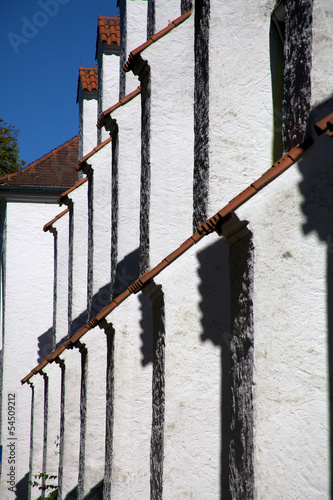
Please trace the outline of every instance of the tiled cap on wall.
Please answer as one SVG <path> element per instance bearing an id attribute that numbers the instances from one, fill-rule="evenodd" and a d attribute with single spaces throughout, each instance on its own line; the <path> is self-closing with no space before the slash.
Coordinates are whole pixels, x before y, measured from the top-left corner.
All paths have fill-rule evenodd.
<path id="1" fill-rule="evenodd" d="M 98 27 L 97 31 L 98 35 L 103 43 L 107 45 L 115 45 L 120 46 L 120 17 L 107 17 L 98 15 Z"/>

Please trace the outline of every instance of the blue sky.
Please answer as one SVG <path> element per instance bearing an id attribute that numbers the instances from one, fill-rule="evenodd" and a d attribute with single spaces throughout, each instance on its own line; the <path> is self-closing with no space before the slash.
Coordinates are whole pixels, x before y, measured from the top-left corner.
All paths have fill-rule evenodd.
<path id="1" fill-rule="evenodd" d="M 95 56 L 97 22 L 98 14 L 109 16 L 118 15 L 117 0 L 0 0 L 0 55 L 2 64 L 0 90 L 0 117 L 20 131 L 18 139 L 21 159 L 29 163 L 39 158 L 78 133 L 78 106 L 76 102 L 78 71 L 79 65 L 90 67 L 96 65 Z"/>

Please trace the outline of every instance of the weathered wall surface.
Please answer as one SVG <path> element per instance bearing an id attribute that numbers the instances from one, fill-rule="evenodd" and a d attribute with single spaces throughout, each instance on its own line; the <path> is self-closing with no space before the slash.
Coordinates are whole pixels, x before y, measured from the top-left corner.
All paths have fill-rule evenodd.
<path id="1" fill-rule="evenodd" d="M 70 323 L 70 333 L 73 334 L 81 326 L 86 323 L 88 316 L 87 312 L 88 296 L 87 282 L 88 276 L 88 182 L 85 182 L 75 189 L 69 194 L 69 201 L 72 220 L 70 232 L 72 232 L 71 241 L 71 255 L 69 264 L 71 276 L 71 287 L 69 300 L 71 304 Z"/>
<path id="2" fill-rule="evenodd" d="M 96 97 L 91 97 L 84 92 L 80 88 L 79 97 L 79 159 L 89 153 L 97 144 L 97 129 L 96 127 L 98 107 L 98 102 Z M 119 57 L 118 60 L 119 63 Z"/>
<path id="3" fill-rule="evenodd" d="M 150 68 L 151 101 L 150 130 L 150 154 L 151 174 L 149 224 L 150 254 L 150 263 L 153 267 L 168 253 L 178 246 L 191 232 L 192 228 L 193 156 L 193 74 L 194 70 L 193 51 L 193 17 L 190 18 L 146 49 L 142 54 L 143 59 L 148 61 Z M 170 85 L 166 86 L 164 81 L 169 81 Z"/>
<path id="4" fill-rule="evenodd" d="M 330 438 L 332 387 L 332 302 L 333 284 L 331 191 L 333 147 L 332 138 L 324 136 L 290 169 L 237 210 L 238 220 L 248 222 L 247 231 L 232 233 L 231 228 L 241 229 L 235 216 L 223 229 L 224 238 L 215 234 L 205 237 L 144 287 L 142 294 L 132 295 L 96 326 L 72 349 L 60 354 L 64 365 L 47 367 L 49 386 L 57 384 L 49 399 L 58 409 L 48 413 L 48 461 L 53 438 L 60 427 L 59 462 L 59 485 L 61 499 L 71 492 L 79 498 L 103 490 L 104 498 L 263 498 L 330 498 Z M 81 316 L 82 324 L 125 289 L 140 273 L 156 265 L 193 233 L 192 227 L 206 213 L 211 216 L 269 168 L 274 153 L 273 106 L 271 67 L 277 54 L 270 47 L 271 14 L 276 3 L 262 0 L 254 4 L 241 0 L 229 4 L 205 0 L 196 2 L 196 11 L 185 21 L 145 49 L 140 56 L 150 65 L 137 96 L 112 112 L 112 139 L 88 159 L 89 181 L 73 191 L 73 222 L 67 214 L 57 221 L 56 326 L 56 340 L 67 334 L 65 316 L 72 306 L 73 320 Z M 40 293 L 43 315 L 38 317 L 41 334 L 53 325 L 52 282 L 53 237 L 46 235 L 42 246 L 34 240 L 30 252 L 44 263 L 40 270 L 22 268 L 23 287 L 20 313 L 28 329 L 22 337 L 26 353 L 18 355 L 22 377 L 30 371 L 36 357 L 34 304 Z M 314 4 L 311 100 L 313 106 L 308 131 L 313 134 L 313 123 L 332 111 L 329 58 L 330 28 L 332 8 L 327 0 Z M 186 2 L 152 2 L 120 1 L 124 31 L 121 60 L 146 39 L 153 11 L 155 32 L 173 19 Z M 45 392 L 44 378 L 36 374 L 33 430 L 34 468 L 43 466 L 42 427 L 46 408 L 39 402 Z M 9 273 L 6 293 L 8 320 L 13 332 L 17 324 L 17 308 L 13 300 L 17 277 Z M 116 102 L 104 102 L 104 90 L 116 88 L 104 71 L 104 59 L 99 98 L 100 112 Z M 120 97 L 138 87 L 137 76 L 121 74 Z M 16 245 L 24 251 L 24 238 L 11 228 L 6 246 Z M 20 206 L 10 207 L 10 224 L 18 223 Z M 21 390 L 26 407 L 30 406 L 31 390 Z M 8 350 L 17 350 L 17 338 L 11 338 Z M 28 465 L 28 440 L 26 436 L 24 461 Z M 29 423 L 24 417 L 25 434 L 29 436 Z"/>
<path id="5" fill-rule="evenodd" d="M 152 380 L 151 365 L 142 359 L 142 336 L 145 335 L 145 340 L 149 343 L 143 347 L 149 351 L 150 342 L 149 335 L 149 324 L 144 316 L 139 298 L 135 296 L 130 298 L 127 303 L 117 309 L 112 316 L 112 323 L 114 330 L 114 361 L 113 418 L 114 422 L 111 487 L 111 496 L 117 498 L 125 498 L 133 495 L 138 498 L 149 498 L 150 484 L 150 450 L 151 416 L 152 409 L 151 400 L 151 392 Z M 148 332 L 144 330 L 148 327 Z M 107 320 L 111 320 L 111 316 Z"/>
<path id="6" fill-rule="evenodd" d="M 40 357 L 44 358 L 52 349 L 53 303 L 53 287 L 52 283 L 53 269 L 53 242 L 49 235 L 43 233 L 42 228 L 45 221 L 51 219 L 54 213 L 54 205 L 41 203 L 7 203 L 6 212 L 6 268 L 4 277 L 5 293 L 5 315 L 3 345 L 3 370 L 2 435 L 3 450 L 2 465 L 2 478 L 6 478 L 10 465 L 8 461 L 10 448 L 6 446 L 8 439 L 16 437 L 15 446 L 15 480 L 26 493 L 29 468 L 30 444 L 30 425 L 31 391 L 29 387 L 22 387 L 19 382 L 29 370 L 32 362 L 36 363 Z M 15 394 L 15 435 L 8 435 L 8 394 Z M 43 403 L 36 402 L 36 410 L 34 414 L 34 428 L 38 428 L 42 438 L 43 422 Z M 34 472 L 39 473 L 36 467 L 42 467 L 42 441 L 35 456 Z M 4 498 L 15 498 L 15 493 L 8 491 L 8 484 L 3 479 L 0 491 Z M 39 374 L 40 381 L 38 387 L 43 380 Z M 38 313 L 35 307 L 38 303 Z"/>
<path id="7" fill-rule="evenodd" d="M 95 313 L 107 303 L 110 297 L 111 263 L 111 215 L 112 193 L 112 143 L 108 142 L 97 152 L 90 158 L 88 162 L 92 170 L 89 181 L 90 184 L 88 194 L 89 208 L 89 241 L 88 246 L 89 270 L 88 268 L 89 276 L 88 283 L 90 308 L 89 315 Z"/>
<path id="8" fill-rule="evenodd" d="M 328 388 L 327 337 L 326 245 L 314 234 L 304 235 L 305 218 L 302 209 L 303 199 L 298 192 L 303 180 L 295 165 L 236 212 L 241 219 L 249 220 L 255 249 L 253 310 L 254 314 L 254 384 L 253 388 L 254 406 L 254 454 L 256 498 L 329 498 L 328 404 L 327 399 Z M 299 164 L 300 168 L 310 159 L 306 155 Z M 272 475 L 272 470 L 278 471 L 278 476 Z"/>
<path id="9" fill-rule="evenodd" d="M 208 217 L 212 215 L 268 168 L 272 161 L 272 140 L 273 106 L 271 88 L 269 31 L 274 2 L 261 1 L 250 4 L 243 0 L 238 0 L 230 5 L 212 1 L 210 9 L 209 49 L 209 194 Z"/>
<path id="10" fill-rule="evenodd" d="M 67 212 L 53 224 L 54 231 L 56 231 L 56 235 L 52 237 L 56 238 L 56 265 L 55 288 L 56 297 L 54 298 L 55 306 L 54 316 L 55 320 L 55 343 L 57 344 L 69 334 L 69 302 L 68 297 L 69 275 L 69 233 L 70 227 L 69 212 Z M 48 238 L 52 238 L 50 234 Z"/>
<path id="11" fill-rule="evenodd" d="M 315 106 L 324 100 L 332 97 L 332 82 L 333 78 L 332 69 L 329 59 L 329 48 L 332 42 L 333 10 L 333 6 L 329 0 L 321 0 L 313 3 L 313 34 L 311 80 L 311 105 Z"/>
<path id="12" fill-rule="evenodd" d="M 131 73 L 124 73 L 123 68 L 128 58 L 129 53 L 145 42 L 147 39 L 147 16 L 148 0 L 120 0 L 119 4 L 121 21 L 121 29 L 122 35 L 121 46 L 120 89 L 120 96 L 121 98 L 133 91 L 134 91 L 137 86 L 137 78 Z"/>
<path id="13" fill-rule="evenodd" d="M 113 163 L 113 172 L 112 195 L 113 199 L 112 208 L 113 212 L 112 221 L 113 252 L 112 273 L 112 297 L 117 296 L 131 283 L 139 276 L 140 215 L 140 190 L 141 168 L 141 96 L 140 94 L 125 105 L 119 108 L 112 114 L 112 118 L 116 121 L 118 129 L 116 134 L 113 138 L 113 142 L 116 142 L 116 157 Z"/>

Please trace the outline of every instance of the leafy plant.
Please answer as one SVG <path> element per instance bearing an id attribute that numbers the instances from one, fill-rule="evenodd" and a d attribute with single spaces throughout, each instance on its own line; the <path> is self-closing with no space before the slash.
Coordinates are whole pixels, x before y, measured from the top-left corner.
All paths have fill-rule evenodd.
<path id="1" fill-rule="evenodd" d="M 12 173 L 22 169 L 26 163 L 19 159 L 19 150 L 17 137 L 20 132 L 11 125 L 7 124 L 4 120 L 0 119 L 0 176 Z"/>
<path id="2" fill-rule="evenodd" d="M 48 496 L 41 495 L 37 500 L 42 500 L 43 498 L 49 500 L 56 500 L 58 497 L 58 486 L 55 484 L 48 483 L 47 480 L 52 480 L 57 479 L 57 475 L 50 475 L 42 472 L 31 476 L 35 479 L 28 482 L 33 486 L 31 487 L 36 487 L 44 493 L 51 488 L 52 491 L 48 493 Z M 37 480 L 42 480 L 41 482 Z"/>

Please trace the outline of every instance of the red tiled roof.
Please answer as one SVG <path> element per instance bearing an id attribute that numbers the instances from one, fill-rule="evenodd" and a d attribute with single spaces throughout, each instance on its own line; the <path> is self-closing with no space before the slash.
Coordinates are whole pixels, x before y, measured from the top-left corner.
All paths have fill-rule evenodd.
<path id="1" fill-rule="evenodd" d="M 12 186 L 67 187 L 73 184 L 77 181 L 77 175 L 74 166 L 77 161 L 78 153 L 78 135 L 71 139 L 21 170 L 12 174 L 0 177 L 0 185 Z"/>
<path id="2" fill-rule="evenodd" d="M 75 343 L 79 341 L 82 336 L 102 322 L 112 311 L 132 294 L 138 293 L 162 271 L 176 260 L 196 243 L 211 232 L 216 231 L 221 234 L 222 225 L 232 217 L 232 212 L 241 206 L 266 185 L 271 182 L 280 175 L 300 158 L 304 151 L 308 149 L 313 143 L 313 139 L 310 137 L 299 146 L 294 148 L 279 160 L 258 179 L 247 188 L 234 198 L 224 207 L 212 217 L 199 227 L 195 233 L 191 236 L 173 252 L 166 257 L 156 266 L 151 270 L 146 272 L 136 280 L 122 293 L 114 299 L 97 313 L 97 315 L 84 325 L 69 339 L 64 342 L 53 351 L 25 377 L 21 381 L 22 384 L 26 383 L 32 376 L 40 372 L 48 363 L 53 361 L 66 349 L 72 348 Z"/>
<path id="3" fill-rule="evenodd" d="M 76 171 L 80 171 L 82 168 L 82 167 L 90 157 L 101 149 L 108 143 L 113 139 L 110 137 L 97 146 L 91 151 L 86 155 L 80 159 L 75 168 Z"/>
<path id="4" fill-rule="evenodd" d="M 98 120 L 97 125 L 98 128 L 102 128 L 106 120 L 105 119 L 110 116 L 112 112 L 121 106 L 125 104 L 131 100 L 135 97 L 140 94 L 141 90 L 141 89 L 140 85 L 138 88 L 123 98 L 117 103 L 111 107 L 109 108 L 101 114 Z"/>
<path id="5" fill-rule="evenodd" d="M 98 24 L 97 33 L 100 38 L 102 42 L 108 45 L 114 45 L 120 46 L 120 17 L 107 17 L 98 15 Z"/>
<path id="6" fill-rule="evenodd" d="M 82 89 L 89 92 L 92 91 L 97 91 L 98 87 L 98 68 L 96 67 L 91 68 L 83 67 L 79 66 L 79 82 L 81 82 Z"/>
<path id="7" fill-rule="evenodd" d="M 143 44 L 138 47 L 129 54 L 128 60 L 123 68 L 127 72 L 133 69 L 134 62 L 135 58 L 144 50 L 153 43 L 168 33 L 180 24 L 184 22 L 191 14 L 192 10 L 190 10 L 185 13 L 173 21 L 165 28 L 153 35 Z"/>

